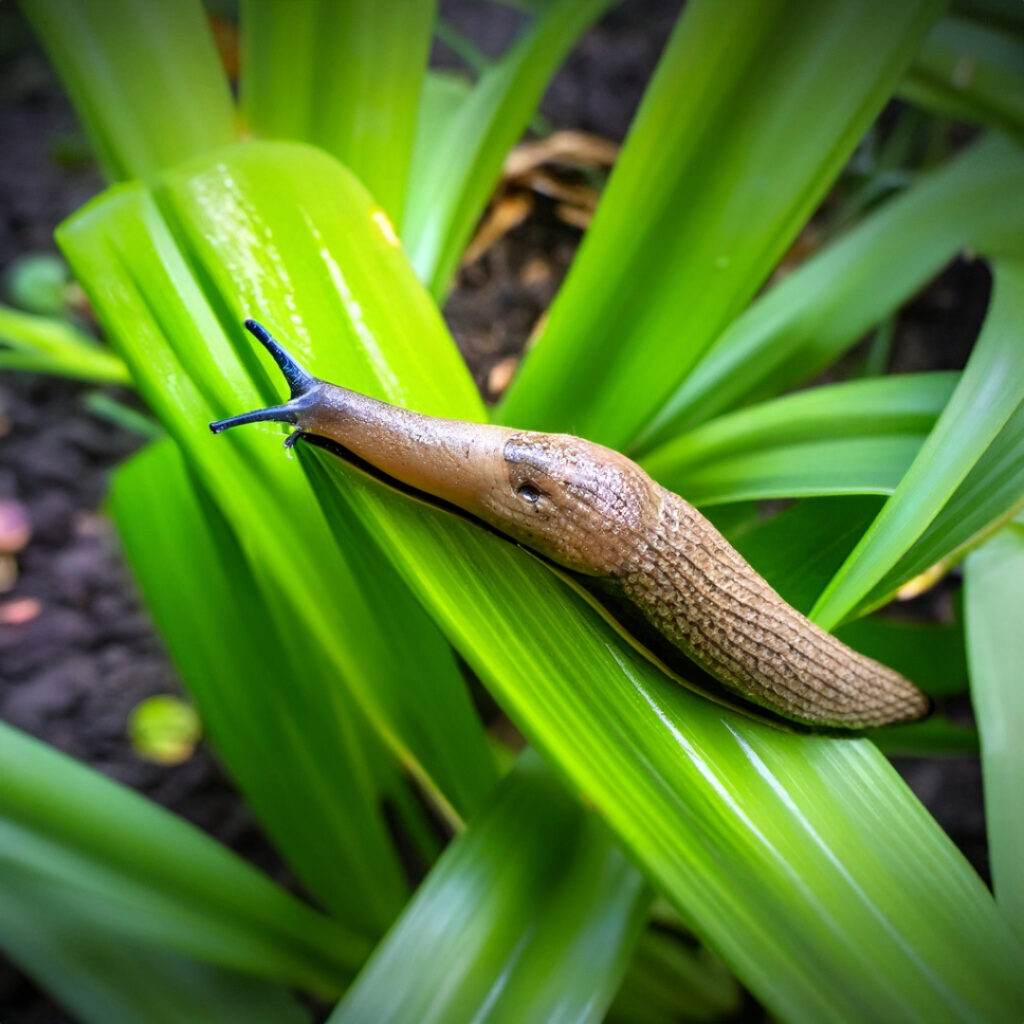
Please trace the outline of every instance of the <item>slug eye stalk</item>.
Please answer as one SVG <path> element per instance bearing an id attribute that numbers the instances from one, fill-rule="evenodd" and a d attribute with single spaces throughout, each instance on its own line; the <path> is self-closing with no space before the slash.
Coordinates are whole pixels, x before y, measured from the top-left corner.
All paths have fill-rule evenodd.
<path id="1" fill-rule="evenodd" d="M 300 412 L 309 407 L 321 382 L 301 366 L 263 326 L 253 319 L 245 319 L 244 327 L 263 344 L 281 370 L 290 390 L 290 399 L 287 403 L 245 413 L 210 423 L 210 430 L 216 434 L 237 426 L 258 422 L 280 422 L 296 424 Z"/>

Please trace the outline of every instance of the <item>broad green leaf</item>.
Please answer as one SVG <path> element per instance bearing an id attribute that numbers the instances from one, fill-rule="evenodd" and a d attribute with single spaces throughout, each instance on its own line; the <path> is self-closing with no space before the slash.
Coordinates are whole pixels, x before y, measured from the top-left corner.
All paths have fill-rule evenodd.
<path id="1" fill-rule="evenodd" d="M 448 132 L 452 130 L 461 108 L 472 92 L 473 84 L 466 76 L 447 71 L 431 70 L 425 75 L 419 101 L 419 108 L 416 119 L 416 129 L 411 161 L 411 191 L 415 193 L 417 181 L 426 173 L 433 162 L 444 158 L 442 154 Z"/>
<path id="2" fill-rule="evenodd" d="M 887 601 L 903 583 L 937 566 L 949 568 L 1024 506 L 1024 402 L 1022 402 L 997 436 L 921 536 L 885 574 L 862 603 L 862 608 L 873 608 Z"/>
<path id="3" fill-rule="evenodd" d="M 862 740 L 833 740 L 785 734 L 724 711 L 661 676 L 536 559 L 472 525 L 397 496 L 300 443 L 300 461 L 316 471 L 319 490 L 335 484 L 431 614 L 531 742 L 602 814 L 629 853 L 775 1015 L 813 1022 L 851 1013 L 866 1019 L 933 1018 L 955 1008 L 960 1017 L 1011 1017 L 1024 1007 L 1020 951 L 982 883 L 872 745 Z M 147 345 L 150 399 L 201 468 L 227 441 L 260 474 L 230 471 L 231 494 L 271 487 L 262 511 L 293 558 L 300 536 L 288 477 L 299 470 L 274 444 L 280 433 L 258 427 L 199 442 L 213 402 L 182 390 L 183 369 L 163 353 L 165 334 L 219 406 L 248 407 L 255 395 L 238 387 L 239 370 L 219 324 L 191 296 L 198 275 L 213 306 L 230 321 L 238 310 L 269 309 L 268 319 L 316 375 L 427 412 L 471 419 L 482 416 L 480 402 L 431 301 L 414 283 L 400 252 L 371 232 L 372 205 L 341 168 L 325 156 L 286 145 L 249 145 L 176 170 L 163 197 L 193 261 L 172 279 L 151 273 L 147 257 L 166 243 L 120 221 L 121 262 L 100 259 L 111 237 L 86 230 L 88 212 L 61 239 L 77 258 L 76 276 L 95 297 L 112 335 L 135 351 Z M 139 299 L 121 308 L 109 293 L 139 287 Z M 317 585 L 307 562 L 292 569 L 306 590 Z M 224 508 L 226 485 L 203 477 Z M 141 302 L 160 313 L 160 332 Z M 290 519 L 276 514 L 275 501 L 288 505 Z M 259 555 L 275 560 L 268 537 Z M 389 618 L 393 637 L 405 627 Z"/>
<path id="4" fill-rule="evenodd" d="M 156 4 L 130 0 L 21 0 L 21 7 L 59 75 L 88 134 L 93 150 L 110 180 L 140 177 L 230 141 L 235 135 L 235 114 L 229 87 L 199 0 L 165 0 Z"/>
<path id="5" fill-rule="evenodd" d="M 273 614 L 274 598 L 264 599 L 257 580 L 224 518 L 188 472 L 173 443 L 166 441 L 145 450 L 117 471 L 111 497 L 113 515 L 128 556 L 150 608 L 185 683 L 197 703 L 207 734 L 263 826 L 307 889 L 345 923 L 375 937 L 388 927 L 407 899 L 407 886 L 380 807 L 381 754 L 358 708 L 332 678 L 332 668 L 313 643 L 303 622 L 293 616 L 280 628 Z"/>
<path id="6" fill-rule="evenodd" d="M 722 711 L 662 677 L 586 607 L 577 607 L 552 574 L 502 541 L 433 511 L 399 503 L 380 521 L 394 550 L 409 560 L 408 579 L 431 606 L 460 650 L 521 729 L 603 813 L 633 857 L 772 1012 L 787 1020 L 932 1018 L 956 1003 L 963 1018 L 1005 1015 L 1024 998 L 1016 987 L 1021 954 L 995 917 L 989 893 L 871 743 L 790 736 Z M 387 500 L 322 453 L 312 452 L 328 481 L 335 480 L 344 494 L 376 504 Z M 989 950 L 986 960 L 966 967 L 962 958 L 964 921 L 976 929 L 969 948 Z M 930 864 L 927 880 L 917 865 Z"/>
<path id="7" fill-rule="evenodd" d="M 331 1024 L 488 1022 L 600 1022 L 627 964 L 650 897 L 641 877 L 618 851 L 600 820 L 567 796 L 560 783 L 534 754 L 527 753 L 497 792 L 492 803 L 445 852 L 329 1020 Z"/>
<path id="8" fill-rule="evenodd" d="M 122 429 L 135 433 L 138 437 L 148 440 L 155 440 L 166 436 L 160 424 L 146 413 L 130 406 L 103 390 L 92 390 L 83 397 L 82 404 L 87 410 L 103 420 L 115 424 Z"/>
<path id="9" fill-rule="evenodd" d="M 692 936 L 687 943 L 676 935 L 663 933 L 652 928 L 645 931 L 639 940 L 633 960 L 607 1018 L 608 1024 L 677 1024 L 681 1021 L 713 1021 L 732 1018 L 740 1008 L 742 995 L 737 982 L 719 958 L 706 949 L 693 944 Z"/>
<path id="10" fill-rule="evenodd" d="M 764 498 L 856 493 L 891 493 L 899 483 L 952 392 L 958 378 L 953 372 L 876 378 L 811 389 L 722 416 L 656 448 L 641 463 L 660 483 L 698 505 Z"/>
<path id="11" fill-rule="evenodd" d="M 101 383 L 128 384 L 130 379 L 127 368 L 114 354 L 102 348 L 90 337 L 65 320 L 31 314 L 0 305 L 0 369 L 14 369 L 48 373 Z"/>
<path id="12" fill-rule="evenodd" d="M 926 530 L 1024 402 L 1024 263 L 1005 261 L 995 265 L 993 297 L 981 335 L 949 403 L 898 488 L 812 609 L 812 617 L 827 629 L 835 626 L 856 607 L 894 564 Z M 1017 499 L 1024 498 L 1024 465 L 1016 477 Z"/>
<path id="13" fill-rule="evenodd" d="M 794 607 L 806 613 L 875 517 L 882 504 L 882 499 L 868 495 L 804 499 L 790 506 L 778 514 L 739 531 L 727 528 L 724 532 L 752 566 Z M 708 510 L 714 514 L 719 512 L 718 507 Z"/>
<path id="14" fill-rule="evenodd" d="M 420 146 L 410 179 L 406 208 L 400 231 L 403 244 L 418 275 L 437 299 L 443 298 L 478 219 L 492 193 L 508 151 L 519 141 L 551 78 L 578 37 L 609 6 L 610 0 L 549 0 L 503 56 L 482 74 L 463 103 L 437 126 L 438 134 L 429 148 Z M 421 106 L 421 116 L 428 116 L 437 109 L 432 104 Z M 419 132 L 429 131 L 431 126 L 421 125 Z"/>
<path id="15" fill-rule="evenodd" d="M 573 267 L 552 307 L 548 323 L 498 410 L 499 421 L 519 427 L 570 431 L 617 448 L 633 442 L 723 330 L 753 296 L 821 198 L 892 89 L 940 7 L 930 0 L 893 5 L 882 0 L 841 0 L 825 4 L 811 0 L 697 0 L 686 7 L 656 71 Z"/>
<path id="16" fill-rule="evenodd" d="M 972 698 L 981 739 L 986 819 L 991 866 L 996 902 L 1018 937 L 1024 937 L 1024 888 L 1020 868 L 1024 853 L 1024 821 L 1020 813 L 1020 791 L 1024 774 L 1020 738 L 1024 722 L 1024 691 L 1021 686 L 1021 667 L 1024 662 L 1024 638 L 1020 626 L 1021 610 L 1024 606 L 1024 525 L 1015 520 L 970 556 L 965 563 L 965 611 Z"/>
<path id="17" fill-rule="evenodd" d="M 333 686 L 345 685 L 406 768 L 423 781 L 452 816 L 466 815 L 481 803 L 496 778 L 491 754 L 449 647 L 363 531 L 353 529 L 345 552 L 339 550 L 306 482 L 282 454 L 273 430 L 238 431 L 221 438 L 209 434 L 209 421 L 274 400 L 279 392 L 239 325 L 246 314 L 259 312 L 272 323 L 297 323 L 289 307 L 309 256 L 322 268 L 318 225 L 329 225 L 337 281 L 334 309 L 323 308 L 316 335 L 342 343 L 338 331 L 393 331 L 423 308 L 440 317 L 409 273 L 407 263 L 374 216 L 378 209 L 355 179 L 321 151 L 290 144 L 248 143 L 201 160 L 192 170 L 168 173 L 158 190 L 159 204 L 143 186 L 124 187 L 97 198 L 58 230 L 59 241 L 148 404 L 178 444 L 234 532 L 263 589 L 283 618 L 300 617 L 333 667 Z M 340 728 L 331 689 L 308 681 L 316 729 Z M 273 270 L 253 292 L 242 293 L 234 279 L 254 257 Z M 389 268 L 398 265 L 406 275 L 410 294 L 400 303 Z M 476 395 L 453 346 L 448 360 L 465 379 L 464 390 Z M 322 182 L 325 191 L 295 196 L 297 184 Z M 262 217 L 267 213 L 277 219 L 272 235 Z M 411 355 L 409 367 L 425 366 L 422 356 Z"/>
<path id="18" fill-rule="evenodd" d="M 977 757 L 979 752 L 978 735 L 974 728 L 957 724 L 939 714 L 934 714 L 926 720 L 885 729 L 869 730 L 867 734 L 880 750 L 888 756 L 911 756 L 924 757 L 947 756 L 966 756 Z"/>
<path id="19" fill-rule="evenodd" d="M 279 985 L 182 957 L 124 936 L 110 923 L 110 893 L 97 895 L 81 889 L 86 876 L 78 871 L 68 880 L 36 871 L 34 863 L 4 861 L 0 886 L 0 949 L 85 1024 L 264 1024 L 296 1024 L 309 1018 Z M 1 821 L 0 830 L 5 844 L 12 839 Z"/>
<path id="20" fill-rule="evenodd" d="M 912 102 L 956 119 L 976 122 L 1000 128 L 1024 142 L 1024 47 L 1020 36 L 964 18 L 949 16 L 940 20 L 929 34 L 900 86 L 900 94 Z"/>
<path id="21" fill-rule="evenodd" d="M 1006 31 L 1024 35 L 1024 10 L 1013 0 L 952 0 L 951 9 L 954 14 L 975 20 Z"/>
<path id="22" fill-rule="evenodd" d="M 812 378 L 920 288 L 965 246 L 987 254 L 1024 233 L 1024 207 L 1012 200 L 1024 191 L 1024 151 L 1007 140 L 995 138 L 980 142 L 891 201 L 766 292 L 729 326 L 703 361 L 679 387 L 641 438 L 642 450 L 740 404 L 770 396 Z"/>
<path id="23" fill-rule="evenodd" d="M 127 940 L 237 971 L 286 982 L 323 994 L 338 992 L 368 952 L 368 941 L 305 906 L 227 849 L 164 809 L 0 722 L 0 828 L 0 890 L 8 891 L 26 871 L 42 885 L 62 888 L 82 912 L 100 916 L 105 927 Z M 8 913 L 17 914 L 17 903 L 8 903 Z"/>
<path id="24" fill-rule="evenodd" d="M 791 444 L 737 455 L 687 471 L 666 470 L 656 476 L 672 490 L 686 493 L 693 503 L 704 506 L 736 501 L 855 494 L 889 494 L 894 491 L 919 450 L 925 435 L 899 434 L 860 438 L 840 438 Z"/>
<path id="25" fill-rule="evenodd" d="M 292 139 L 316 144 L 336 156 L 361 179 L 395 224 L 400 223 L 407 185 L 420 93 L 427 62 L 435 16 L 434 0 L 408 0 L 398 6 L 373 0 L 304 0 L 285 4 L 278 0 L 243 0 L 241 11 L 242 56 L 241 103 L 249 130 L 260 137 Z"/>

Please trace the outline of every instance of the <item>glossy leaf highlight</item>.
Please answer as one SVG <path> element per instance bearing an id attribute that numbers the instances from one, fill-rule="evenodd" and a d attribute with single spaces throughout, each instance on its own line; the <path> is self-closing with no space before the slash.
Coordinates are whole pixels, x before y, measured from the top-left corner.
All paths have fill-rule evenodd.
<path id="1" fill-rule="evenodd" d="M 600 820 L 569 797 L 553 774 L 531 753 L 526 753 L 495 795 L 493 802 L 446 851 L 330 1019 L 330 1024 L 404 1024 L 447 1024 L 454 1021 L 518 1024 L 523 1021 L 600 1022 L 627 964 L 650 897 L 641 877 L 619 852 Z"/>

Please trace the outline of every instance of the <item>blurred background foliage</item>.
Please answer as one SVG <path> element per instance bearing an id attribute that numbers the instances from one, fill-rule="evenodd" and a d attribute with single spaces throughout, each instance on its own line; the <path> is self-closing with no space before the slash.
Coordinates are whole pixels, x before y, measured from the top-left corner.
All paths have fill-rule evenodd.
<path id="1" fill-rule="evenodd" d="M 100 394 L 95 409 L 151 438 L 115 475 L 109 504 L 126 553 L 210 743 L 299 885 L 295 895 L 192 826 L 8 726 L 0 726 L 0 947 L 83 1021 L 308 1020 L 310 995 L 337 1021 L 713 1021 L 746 1013 L 784 1020 L 1018 1020 L 1024 1003 L 1019 872 L 1019 630 L 1024 449 L 1024 18 L 1016 4 L 974 0 L 948 12 L 936 0 L 692 0 L 679 16 L 621 149 L 553 132 L 536 110 L 552 76 L 609 0 L 532 0 L 518 5 L 521 29 L 503 54 L 485 55 L 425 1 L 250 0 L 211 13 L 194 0 L 21 0 L 21 9 L 67 90 L 110 187 L 61 225 L 57 240 L 76 282 L 54 261 L 22 264 L 0 315 L 0 365 L 134 388 L 145 412 Z M 284 456 L 270 424 L 213 439 L 208 421 L 278 400 L 278 377 L 239 329 L 246 315 L 262 318 L 317 375 L 424 412 L 578 433 L 624 450 L 707 513 L 788 601 L 941 697 L 970 689 L 978 731 L 949 716 L 852 740 L 787 735 L 711 705 L 665 679 L 532 557 L 482 531 L 394 496 L 312 449 Z M 578 254 L 499 404 L 485 405 L 439 311 L 462 259 L 528 213 L 530 189 L 558 187 L 564 215 L 588 226 Z M 963 370 L 886 375 L 896 312 L 962 251 L 986 260 L 994 286 L 977 342 Z M 892 768 L 883 752 L 961 752 L 981 748 L 995 897 Z M 941 580 L 964 563 L 963 614 L 922 625 L 867 613 Z M 194 744 L 196 722 L 167 706 L 137 724 Z M 438 73 L 427 65 L 435 36 L 461 56 L 465 73 Z M 80 287 L 109 345 L 95 343 L 68 289 Z M 536 171 L 560 160 L 581 170 L 555 186 Z M 874 332 L 860 363 L 847 353 Z M 480 714 L 482 686 L 499 708 Z"/>

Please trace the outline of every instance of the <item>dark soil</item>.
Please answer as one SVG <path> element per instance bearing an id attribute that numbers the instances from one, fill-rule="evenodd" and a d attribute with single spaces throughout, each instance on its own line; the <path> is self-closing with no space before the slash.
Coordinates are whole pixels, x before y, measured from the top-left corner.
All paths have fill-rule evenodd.
<path id="1" fill-rule="evenodd" d="M 38 376 L 5 374 L 0 389 L 0 495 L 25 505 L 33 535 L 17 559 L 19 577 L 0 602 L 38 600 L 38 615 L 21 625 L 0 625 L 0 718 L 142 792 L 206 830 L 282 879 L 287 874 L 205 746 L 184 764 L 168 768 L 141 759 L 126 738 L 126 717 L 136 704 L 152 694 L 178 691 L 176 678 L 126 572 L 102 504 L 110 470 L 141 445 L 140 438 L 89 413 L 82 403 L 87 387 Z M 0 77 L 0 131 L 5 155 L 0 164 L 0 271 L 25 252 L 53 251 L 52 232 L 57 223 L 103 187 L 94 166 L 54 158 L 81 148 L 73 114 L 9 4 L 0 11 L 0 39 L 7 39 Z M 517 354 L 560 283 L 581 235 L 557 218 L 552 205 L 540 200 L 533 216 L 475 263 L 463 269 L 445 313 L 483 389 L 495 364 Z M 678 3 L 627 2 L 589 33 L 550 88 L 542 111 L 555 127 L 582 128 L 621 140 L 678 9 Z M 984 269 L 959 263 L 902 315 L 892 361 L 900 369 L 963 365 L 984 309 L 987 281 Z M 900 761 L 900 769 L 925 803 L 978 867 L 986 870 L 979 767 L 974 759 Z M 59 1024 L 70 1019 L 17 970 L 0 959 L 0 1018 L 6 1024 Z M 508 9 L 463 0 L 442 5 L 450 20 L 489 51 L 499 51 L 521 21 Z M 454 65 L 452 53 L 438 43 L 434 62 Z"/>

